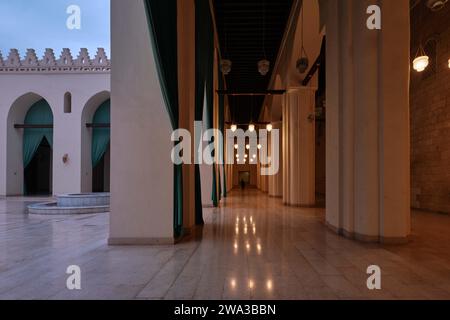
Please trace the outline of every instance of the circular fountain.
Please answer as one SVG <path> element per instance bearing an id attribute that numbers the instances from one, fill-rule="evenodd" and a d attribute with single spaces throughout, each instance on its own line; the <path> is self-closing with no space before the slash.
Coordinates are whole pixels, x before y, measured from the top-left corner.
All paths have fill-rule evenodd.
<path id="1" fill-rule="evenodd" d="M 56 197 L 56 201 L 44 203 L 35 204 L 28 206 L 28 211 L 30 214 L 49 215 L 68 215 L 91 214 L 96 213 L 109 212 L 110 208 L 110 193 L 82 193 L 80 194 L 71 194 L 59 195 Z"/>

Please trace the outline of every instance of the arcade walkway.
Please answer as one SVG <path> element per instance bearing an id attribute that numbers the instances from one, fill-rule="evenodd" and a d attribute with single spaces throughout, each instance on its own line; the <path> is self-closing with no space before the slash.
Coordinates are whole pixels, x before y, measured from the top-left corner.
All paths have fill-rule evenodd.
<path id="1" fill-rule="evenodd" d="M 342 238 L 327 230 L 323 223 L 324 209 L 301 209 L 282 206 L 280 200 L 267 197 L 254 189 L 243 192 L 233 191 L 222 209 L 206 209 L 206 224 L 201 240 L 163 247 L 108 247 L 106 243 L 108 231 L 108 214 L 73 217 L 39 217 L 25 215 L 25 199 L 0 199 L 0 299 L 22 298 L 41 299 L 101 299 L 158 299 L 165 298 L 228 299 L 234 298 L 243 299 L 348 299 L 352 298 L 423 299 L 450 299 L 450 216 L 414 212 L 412 241 L 409 245 L 384 247 L 359 243 Z M 382 268 L 382 291 L 370 293 L 366 287 L 366 267 L 375 263 Z M 66 290 L 66 268 L 70 265 L 79 265 L 82 270 L 82 291 Z"/>

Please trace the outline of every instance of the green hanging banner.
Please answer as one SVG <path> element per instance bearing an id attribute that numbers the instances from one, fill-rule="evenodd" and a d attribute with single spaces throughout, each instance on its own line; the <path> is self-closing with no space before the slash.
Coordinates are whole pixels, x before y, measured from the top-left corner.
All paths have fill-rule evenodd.
<path id="1" fill-rule="evenodd" d="M 110 128 L 102 128 L 94 127 L 92 137 L 92 165 L 94 169 L 100 162 L 104 155 L 108 149 L 110 142 Z M 93 120 L 94 124 L 110 124 L 110 100 L 108 99 L 99 107 L 95 113 Z"/>
<path id="2" fill-rule="evenodd" d="M 225 125 L 225 96 L 220 94 L 219 99 L 219 129 L 224 139 L 226 138 Z M 219 184 L 220 189 L 219 193 L 225 198 L 227 197 L 227 187 L 226 174 L 225 155 L 225 144 L 223 140 L 221 144 L 223 145 L 219 146 L 221 154 L 221 159 L 223 162 L 223 191 L 222 188 L 222 184 Z M 219 90 L 224 90 L 224 79 L 221 72 L 220 66 L 218 71 L 219 79 Z M 219 173 L 220 175 L 220 168 Z"/>
<path id="3" fill-rule="evenodd" d="M 23 143 L 23 164 L 24 168 L 28 167 L 36 153 L 44 137 L 52 148 L 53 144 L 53 129 L 49 128 L 27 128 L 24 130 Z M 42 99 L 34 104 L 29 110 L 26 115 L 24 123 L 27 125 L 53 125 L 53 114 L 51 109 L 46 100 Z"/>

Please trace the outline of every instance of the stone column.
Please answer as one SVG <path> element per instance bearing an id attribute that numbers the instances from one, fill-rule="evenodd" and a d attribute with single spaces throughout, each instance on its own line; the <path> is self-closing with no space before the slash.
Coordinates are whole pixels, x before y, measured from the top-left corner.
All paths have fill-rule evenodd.
<path id="1" fill-rule="evenodd" d="M 269 196 L 276 197 L 282 197 L 283 193 L 283 168 L 282 163 L 283 165 L 282 148 L 282 134 L 281 136 L 282 128 L 282 122 L 276 122 L 278 123 L 273 123 L 273 129 L 278 130 L 280 131 L 279 140 L 278 142 L 280 147 L 279 148 L 280 152 L 279 157 L 279 171 L 275 175 L 269 176 Z M 271 140 L 273 138 L 272 137 L 270 133 L 269 134 Z M 273 158 L 273 154 L 269 155 Z"/>
<path id="2" fill-rule="evenodd" d="M 288 88 L 286 98 L 286 102 L 283 113 L 283 157 L 285 160 L 285 170 L 283 170 L 284 192 L 286 195 L 284 201 L 287 205 L 310 207 L 315 205 L 315 122 L 314 118 L 315 108 L 315 88 L 307 87 Z"/>
<path id="3" fill-rule="evenodd" d="M 195 106 L 195 47 L 191 44 L 195 43 L 195 4 L 194 0 L 178 0 L 177 4 L 178 8 L 177 14 L 178 24 L 178 58 L 179 110 L 180 128 L 185 129 L 191 132 L 191 136 L 194 137 Z M 195 152 L 191 152 L 191 164 L 187 164 L 183 165 L 183 225 L 185 232 L 189 232 L 195 225 L 195 167 L 194 162 Z M 191 140 L 191 150 L 195 150 L 195 142 L 193 137 Z"/>
<path id="4" fill-rule="evenodd" d="M 394 1 L 379 0 L 382 10 L 382 30 L 369 30 L 366 26 L 366 22 L 369 17 L 365 10 L 374 3 L 368 0 L 349 0 L 341 2 L 328 2 L 327 7 L 327 73 L 327 223 L 335 230 L 349 237 L 365 241 L 399 242 L 405 240 L 409 232 L 409 129 L 408 106 L 409 68 L 409 8 L 407 0 Z"/>
<path id="5" fill-rule="evenodd" d="M 111 0 L 111 17 L 114 22 L 111 27 L 111 44 L 116 66 L 111 71 L 111 122 L 112 126 L 111 137 L 112 144 L 111 155 L 111 204 L 109 243 L 119 245 L 169 244 L 174 242 L 173 231 L 173 167 L 171 159 L 172 144 L 170 137 L 173 131 L 161 91 L 155 60 L 151 46 L 147 20 L 143 1 L 135 1 Z M 129 69 L 138 66 L 132 73 Z"/>

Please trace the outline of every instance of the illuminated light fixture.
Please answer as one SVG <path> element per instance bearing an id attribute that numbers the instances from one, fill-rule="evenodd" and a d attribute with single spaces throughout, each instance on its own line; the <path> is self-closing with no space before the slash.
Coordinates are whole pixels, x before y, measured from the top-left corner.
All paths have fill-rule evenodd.
<path id="1" fill-rule="evenodd" d="M 253 163 L 255 161 L 252 159 L 250 159 L 250 162 Z"/>
<path id="2" fill-rule="evenodd" d="M 249 158 L 248 157 L 247 153 L 246 155 L 245 153 L 245 159 Z"/>
<path id="3" fill-rule="evenodd" d="M 237 130 L 237 125 L 233 124 L 232 126 L 231 124 L 231 130 L 232 132 L 236 132 Z"/>
<path id="4" fill-rule="evenodd" d="M 231 281 L 231 286 L 234 290 L 236 287 L 236 281 L 237 280 L 233 279 Z"/>
<path id="5" fill-rule="evenodd" d="M 266 129 L 269 133 L 270 132 L 273 130 L 273 125 L 271 124 L 267 124 Z"/>
<path id="6" fill-rule="evenodd" d="M 429 57 L 427 56 L 420 56 L 416 58 L 415 58 L 413 62 L 413 68 L 418 72 L 422 72 L 426 69 L 429 64 Z"/>
<path id="7" fill-rule="evenodd" d="M 250 145 L 248 143 L 246 146 L 247 151 L 248 150 L 250 149 Z"/>
<path id="8" fill-rule="evenodd" d="M 254 132 L 255 130 L 255 125 L 254 124 L 250 124 L 248 128 L 249 132 Z"/>
<path id="9" fill-rule="evenodd" d="M 255 153 L 253 156 L 253 159 L 257 159 L 255 158 L 257 157 Z"/>
<path id="10" fill-rule="evenodd" d="M 248 285 L 250 289 L 253 289 L 255 285 L 253 280 L 250 280 L 249 283 L 249 285 Z"/>
<path id="11" fill-rule="evenodd" d="M 239 159 L 239 154 L 236 154 L 236 158 Z"/>
<path id="12" fill-rule="evenodd" d="M 262 145 L 261 144 L 257 144 L 259 145 L 257 146 L 259 150 L 262 149 Z"/>
<path id="13" fill-rule="evenodd" d="M 450 58 L 448 61 L 448 66 L 450 69 Z"/>
<path id="14" fill-rule="evenodd" d="M 273 284 L 271 280 L 268 280 L 266 285 L 268 290 L 272 290 L 273 286 Z"/>
<path id="15" fill-rule="evenodd" d="M 428 67 L 429 63 L 429 56 L 427 56 L 422 46 L 423 45 L 420 45 L 416 54 L 416 57 L 413 62 L 413 68 L 418 72 L 422 72 Z"/>

